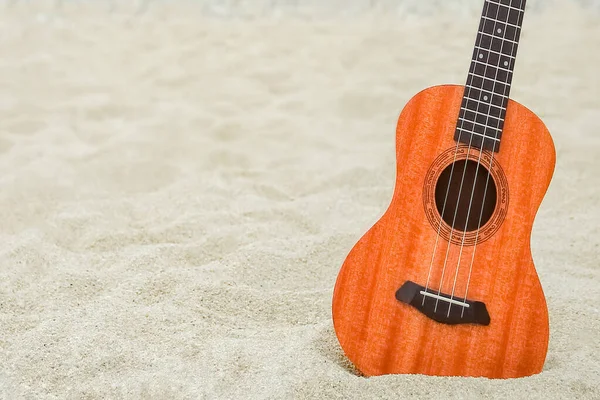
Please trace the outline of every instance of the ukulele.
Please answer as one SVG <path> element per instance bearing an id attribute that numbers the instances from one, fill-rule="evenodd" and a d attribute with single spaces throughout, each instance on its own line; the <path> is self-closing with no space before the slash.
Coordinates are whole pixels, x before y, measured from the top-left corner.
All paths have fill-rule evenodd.
<path id="1" fill-rule="evenodd" d="M 550 183 L 555 165 L 555 148 L 547 128 L 535 114 L 509 97 L 526 0 L 485 0 L 466 86 L 439 86 L 426 89 L 411 99 L 400 114 L 396 129 L 397 159 L 396 186 L 390 206 L 381 218 L 353 247 L 340 270 L 334 290 L 332 312 L 335 333 L 346 355 L 364 375 L 415 374 L 501 378 L 523 377 L 541 372 L 547 352 L 549 333 L 548 311 L 542 288 L 532 260 L 530 238 L 535 215 Z"/>

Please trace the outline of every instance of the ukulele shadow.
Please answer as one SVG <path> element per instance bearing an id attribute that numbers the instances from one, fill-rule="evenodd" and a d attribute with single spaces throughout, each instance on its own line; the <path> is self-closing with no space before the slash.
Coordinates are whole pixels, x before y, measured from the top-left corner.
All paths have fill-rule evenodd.
<path id="1" fill-rule="evenodd" d="M 341 348 L 334 331 L 332 325 L 328 325 L 320 329 L 317 337 L 314 343 L 316 350 L 324 357 L 349 373 L 358 377 L 363 377 L 364 375 L 357 369 L 354 366 L 346 356 Z"/>

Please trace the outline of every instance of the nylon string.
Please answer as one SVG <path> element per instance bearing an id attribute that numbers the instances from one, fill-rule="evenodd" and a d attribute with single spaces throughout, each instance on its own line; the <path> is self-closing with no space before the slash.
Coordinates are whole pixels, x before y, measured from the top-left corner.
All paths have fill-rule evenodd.
<path id="1" fill-rule="evenodd" d="M 478 235 L 479 237 L 480 228 L 487 191 L 491 173 L 488 173 L 482 202 L 476 235 L 469 269 L 469 273 L 467 283 L 465 294 L 465 299 L 467 298 L 473 267 L 477 245 Z M 523 0 L 520 0 L 519 7 L 521 14 L 521 27 L 524 17 Z M 494 152 L 492 151 L 490 162 L 490 171 L 493 169 Z M 514 56 L 515 40 L 513 40 L 511 44 L 511 54 Z M 504 89 L 503 93 L 506 97 L 506 92 L 509 88 L 510 85 L 507 84 Z M 463 304 L 461 314 L 461 319 L 464 315 L 465 307 Z M 460 268 L 460 258 L 459 258 L 456 275 L 458 275 L 458 268 Z M 464 236 L 463 238 L 463 242 L 461 246 L 461 255 L 462 253 L 462 245 L 464 245 Z M 508 14 L 506 23 L 508 23 L 508 19 L 510 15 L 510 11 Z M 515 38 L 516 40 L 517 31 L 515 28 Z M 497 128 L 499 128 L 500 121 L 498 120 Z M 503 45 L 506 38 L 504 34 L 503 41 Z M 454 292 L 454 287 L 453 290 L 451 299 L 453 298 Z M 486 126 L 489 119 L 489 114 L 486 122 Z M 496 71 L 496 77 L 497 79 L 498 70 Z M 450 304 L 449 311 L 452 304 L 451 302 Z M 478 177 L 475 174 L 475 179 Z M 506 35 L 506 28 L 505 33 Z M 470 212 L 470 205 L 469 210 Z"/>
<path id="2" fill-rule="evenodd" d="M 434 312 L 437 312 L 437 308 L 439 304 L 440 296 L 442 289 L 445 273 L 452 244 L 452 239 L 460 202 L 460 200 L 464 184 L 464 180 L 466 173 L 472 141 L 474 134 L 471 134 L 470 140 L 462 176 L 457 199 L 457 203 L 454 212 L 449 241 L 446 252 L 440 282 L 435 305 Z M 489 46 L 483 76 L 485 77 L 489 66 L 488 62 L 491 54 L 492 41 L 490 41 L 490 48 Z M 480 93 L 478 101 L 482 103 L 483 90 L 480 90 Z M 498 7 L 495 20 L 498 20 L 500 7 Z M 489 10 L 490 1 L 486 1 L 487 9 Z M 490 104 L 492 104 L 493 97 L 490 97 Z M 482 29 L 485 29 L 485 22 L 484 20 Z M 449 303 L 448 312 L 451 308 L 451 303 Z M 480 43 L 483 36 L 481 32 L 480 37 Z M 482 142 L 482 148 L 484 144 L 485 136 Z M 452 177 L 451 175 L 449 182 L 449 187 Z M 495 74 L 497 78 L 498 69 Z M 480 157 L 483 152 L 484 151 L 480 151 Z M 486 15 L 487 11 L 484 11 L 484 15 Z M 494 30 L 496 26 L 494 22 Z M 476 46 L 480 48 L 482 46 Z M 469 101 L 467 97 L 467 103 Z M 478 168 L 479 166 L 479 160 L 478 162 Z M 506 32 L 505 28 L 504 35 Z"/>
<path id="3" fill-rule="evenodd" d="M 429 268 L 427 280 L 425 288 L 425 292 L 428 292 L 432 269 L 434 262 L 439 242 L 440 234 L 443 221 L 441 219 L 437 232 L 436 239 Z M 451 182 L 454 172 L 460 141 L 457 140 L 457 143 L 455 149 L 454 158 L 451 169 L 449 182 Z M 450 187 L 449 183 L 445 195 L 441 216 L 443 217 L 445 213 Z M 467 104 L 472 89 L 473 77 L 471 77 L 471 81 L 467 88 Z M 479 39 L 476 46 L 481 48 L 481 43 L 484 35 L 478 35 Z M 489 9 L 489 1 L 486 1 L 484 12 L 485 15 Z M 460 125 L 461 133 L 464 126 L 465 119 L 463 118 Z M 467 154 L 470 152 L 473 136 L 472 134 L 469 143 L 469 148 Z M 422 305 L 423 307 L 425 300 L 425 296 L 423 296 Z M 437 310 L 438 301 L 436 301 L 435 309 Z M 437 294 L 440 295 L 441 287 Z M 487 61 L 485 69 L 487 71 Z M 463 180 L 464 178 L 464 170 L 463 172 Z M 443 279 L 443 271 L 442 273 L 442 281 Z M 480 101 L 481 99 L 481 92 L 480 94 Z M 466 163 L 465 165 L 465 171 L 466 169 Z"/>

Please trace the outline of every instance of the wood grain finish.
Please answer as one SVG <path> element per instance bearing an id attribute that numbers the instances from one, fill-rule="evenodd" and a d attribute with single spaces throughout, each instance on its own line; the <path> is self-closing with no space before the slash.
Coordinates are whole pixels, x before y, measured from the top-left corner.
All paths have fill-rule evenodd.
<path id="1" fill-rule="evenodd" d="M 547 350 L 549 333 L 547 306 L 530 252 L 530 236 L 535 215 L 551 180 L 555 163 L 555 150 L 550 134 L 537 116 L 516 102 L 510 101 L 507 111 L 501 150 L 493 160 L 501 165 L 510 186 L 510 204 L 501 227 L 486 241 L 477 245 L 468 293 L 468 298 L 486 303 L 491 319 L 490 326 L 464 325 L 449 326 L 433 321 L 413 308 L 396 300 L 394 294 L 403 283 L 410 280 L 425 287 L 437 234 L 426 217 L 423 202 L 424 181 L 429 168 L 440 154 L 456 145 L 453 136 L 464 91 L 463 86 L 437 86 L 419 93 L 409 102 L 401 114 L 397 126 L 397 171 L 396 186 L 392 201 L 386 213 L 360 240 L 350 252 L 341 269 L 335 287 L 333 301 L 333 317 L 336 334 L 345 353 L 361 372 L 368 376 L 395 373 L 502 378 L 520 377 L 538 373 L 542 370 Z M 456 269 L 460 245 L 450 244 L 449 258 L 441 288 L 442 292 L 451 293 L 456 273 L 456 295 L 462 297 L 465 293 L 474 246 L 464 247 L 460 268 Z M 438 291 L 448 242 L 442 239 L 439 243 L 431 273 L 430 287 Z"/>

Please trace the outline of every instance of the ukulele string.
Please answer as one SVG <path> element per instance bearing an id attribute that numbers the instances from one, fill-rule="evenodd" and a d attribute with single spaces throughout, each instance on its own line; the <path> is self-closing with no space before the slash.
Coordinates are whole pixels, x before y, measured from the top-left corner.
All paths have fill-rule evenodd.
<path id="1" fill-rule="evenodd" d="M 480 150 L 474 177 L 473 181 L 473 185 L 470 197 L 465 223 L 465 227 L 467 226 L 471 213 L 478 175 L 481 164 L 482 157 L 484 153 L 483 149 Z M 457 264 L 455 271 L 453 285 L 450 299 L 453 301 L 462 258 L 467 231 L 465 230 L 462 236 L 461 244 Z M 498 66 L 494 79 L 493 87 L 492 87 L 490 103 L 493 105 L 493 98 L 498 80 L 498 74 L 500 66 Z M 489 170 L 484 191 L 484 196 L 481 207 L 480 218 L 482 217 L 485 203 L 485 195 L 487 195 L 487 191 L 489 180 L 490 171 Z M 502 43 L 499 49 L 502 49 L 506 39 L 506 28 L 503 32 Z M 488 127 L 489 120 L 491 116 L 489 112 L 486 118 L 485 127 Z M 480 230 L 481 218 L 478 223 L 476 236 L 478 236 Z M 450 301 L 447 317 L 449 317 L 451 310 L 452 304 Z M 503 22 L 507 25 L 510 14 L 507 14 L 507 20 Z M 494 25 L 494 32 L 496 32 L 497 26 L 497 21 Z M 497 133 L 499 129 L 499 119 L 496 128 Z M 503 94 L 506 95 L 506 85 L 503 90 Z M 463 314 L 465 307 L 463 304 Z M 492 149 L 492 158 L 494 152 Z M 487 138 L 483 138 L 484 142 Z"/>
<path id="2" fill-rule="evenodd" d="M 443 221 L 441 219 L 439 224 L 435 243 L 430 264 L 425 290 L 426 294 L 428 292 L 431 275 L 432 269 L 436 254 L 440 236 L 440 233 Z M 460 141 L 457 141 L 455 152 L 450 174 L 450 180 L 454 173 L 454 169 L 458 153 L 459 145 Z M 450 186 L 449 183 L 446 192 L 442 211 L 441 216 L 445 215 L 447 200 L 449 193 Z M 423 296 L 422 302 L 422 306 L 424 306 L 426 296 Z M 461 128 L 463 127 L 464 121 L 461 121 Z M 467 92 L 470 93 L 470 87 Z"/>
<path id="3" fill-rule="evenodd" d="M 457 199 L 447 248 L 443 265 L 441 277 L 435 305 L 434 312 L 437 312 L 437 309 L 441 295 L 442 288 L 446 269 L 452 244 L 452 239 L 459 208 L 468 163 L 474 134 L 472 132 L 471 135 L 467 152 Z M 491 54 L 490 50 L 491 50 L 492 41 L 490 41 L 490 48 L 488 48 L 488 54 L 484 69 L 483 76 L 486 76 L 487 71 L 489 64 L 489 59 Z M 479 45 L 477 45 L 474 53 L 475 61 L 478 59 L 477 48 L 481 48 L 481 43 L 483 38 L 483 34 L 479 33 Z M 491 1 L 486 0 L 486 8 L 484 7 L 483 15 L 487 15 Z M 480 90 L 478 104 L 482 103 L 483 90 Z M 470 73 L 471 83 L 469 87 L 473 84 L 474 73 Z M 497 20 L 499 15 L 500 7 L 498 7 L 495 19 Z M 482 29 L 485 27 L 485 20 L 483 20 Z M 452 178 L 451 176 L 448 184 L 449 186 Z M 449 312 L 451 307 L 451 303 L 449 303 Z M 467 105 L 469 100 L 467 95 Z M 492 100 L 490 97 L 490 104 Z M 482 147 L 484 143 L 482 140 Z"/>
<path id="4" fill-rule="evenodd" d="M 455 148 L 454 159 L 451 168 L 449 180 L 444 199 L 440 221 L 437 232 L 436 238 L 429 269 L 425 289 L 425 293 L 428 292 L 431 275 L 434 262 L 439 242 L 441 229 L 444 222 L 443 217 L 445 214 L 448 197 L 450 190 L 450 183 L 454 174 L 454 171 L 459 149 L 460 141 L 458 140 Z M 472 88 L 470 84 L 467 88 L 467 96 L 465 96 L 468 104 L 468 101 Z M 459 137 L 462 134 L 465 120 L 463 118 L 460 124 Z M 473 134 L 471 136 L 467 153 L 467 159 L 471 148 Z M 484 12 L 486 13 L 489 8 L 489 2 L 486 0 Z M 481 35 L 477 44 L 478 48 L 482 43 L 483 37 Z M 426 296 L 423 296 L 422 302 L 422 306 L 424 306 Z M 441 291 L 441 284 L 438 292 L 438 297 Z M 438 300 L 436 302 L 435 309 L 437 310 Z M 471 84 L 474 82 L 471 76 Z M 443 271 L 442 273 L 442 282 L 443 280 Z M 463 179 L 464 177 L 464 170 L 463 172 Z M 465 168 L 466 170 L 466 163 Z"/>
<path id="5" fill-rule="evenodd" d="M 490 162 L 490 171 L 488 174 L 486 181 L 481 209 L 478 224 L 478 228 L 476 234 L 472 255 L 472 258 L 470 263 L 469 272 L 465 294 L 465 299 L 467 298 L 471 277 L 473 267 L 475 258 L 475 254 L 477 246 L 477 242 L 483 213 L 488 186 L 492 168 L 493 168 L 494 152 L 492 152 Z M 519 4 L 521 22 L 521 27 L 524 16 L 525 10 L 523 6 L 523 2 L 527 0 L 520 0 Z M 514 57 L 516 39 L 511 42 L 511 53 Z M 503 93 L 506 97 L 506 92 L 510 85 L 507 83 L 504 89 Z M 465 307 L 463 304 L 461 314 L 461 319 L 464 315 Z M 517 30 L 522 28 L 515 28 L 515 39 L 517 35 Z M 497 127 L 499 127 L 500 121 L 499 119 Z M 507 15 L 507 20 L 509 17 Z M 506 22 L 508 23 L 508 19 Z"/>

